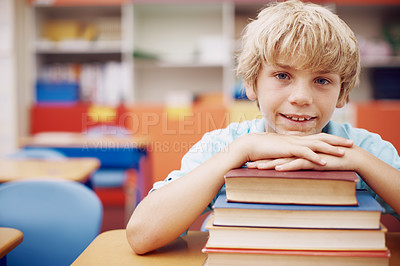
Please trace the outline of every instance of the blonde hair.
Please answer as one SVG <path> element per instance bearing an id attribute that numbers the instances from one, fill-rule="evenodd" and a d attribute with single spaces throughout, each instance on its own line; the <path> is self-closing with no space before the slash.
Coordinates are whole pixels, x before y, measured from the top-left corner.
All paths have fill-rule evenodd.
<path id="1" fill-rule="evenodd" d="M 255 91 L 258 76 L 263 64 L 276 65 L 279 60 L 294 58 L 296 63 L 295 69 L 314 69 L 338 74 L 341 78 L 341 89 L 339 101 L 348 102 L 349 92 L 358 84 L 360 69 L 360 59 L 357 41 L 353 32 L 338 16 L 322 6 L 308 3 L 303 3 L 297 0 L 290 0 L 286 2 L 273 3 L 261 11 L 255 20 L 249 23 L 245 29 L 242 39 L 242 48 L 238 56 L 237 74 Z"/>

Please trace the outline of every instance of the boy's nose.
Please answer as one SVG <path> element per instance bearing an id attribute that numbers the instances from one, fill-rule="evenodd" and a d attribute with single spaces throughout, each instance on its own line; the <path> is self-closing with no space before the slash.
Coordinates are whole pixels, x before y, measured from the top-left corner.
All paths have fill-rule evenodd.
<path id="1" fill-rule="evenodd" d="M 311 104 L 313 100 L 312 93 L 312 87 L 305 83 L 299 83 L 294 86 L 293 87 L 288 98 L 289 102 L 293 104 L 303 105 L 307 105 Z"/>

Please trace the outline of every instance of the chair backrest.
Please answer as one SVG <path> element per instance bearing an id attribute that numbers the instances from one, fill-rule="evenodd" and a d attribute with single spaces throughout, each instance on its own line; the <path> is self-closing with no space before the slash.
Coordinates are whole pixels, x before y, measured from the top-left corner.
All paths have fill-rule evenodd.
<path id="1" fill-rule="evenodd" d="M 110 187 L 121 187 L 124 185 L 126 178 L 126 169 L 100 169 L 93 174 L 92 179 L 93 187 L 103 187 L 101 188 Z M 125 138 L 130 137 L 132 133 L 127 129 L 121 126 L 104 124 L 100 124 L 89 128 L 85 133 L 89 137 L 101 137 L 110 136 L 120 138 Z"/>
<path id="2" fill-rule="evenodd" d="M 35 148 L 33 149 L 21 149 L 14 153 L 7 155 L 8 158 L 19 159 L 25 159 L 29 158 L 34 159 L 63 159 L 67 157 L 62 153 L 58 151 L 48 148 Z"/>
<path id="3" fill-rule="evenodd" d="M 84 133 L 88 134 L 89 137 L 94 137 L 111 136 L 115 137 L 124 138 L 131 136 L 133 134 L 129 130 L 123 127 L 114 125 L 100 124 L 102 125 L 97 125 L 89 128 Z"/>
<path id="4" fill-rule="evenodd" d="M 23 242 L 6 256 L 8 266 L 19 265 L 70 265 L 84 250 L 99 233 L 103 214 L 103 208 L 99 199 L 95 193 L 80 183 L 67 181 L 34 180 L 32 181 L 18 181 L 5 183 L 0 186 L 0 226 L 19 229 L 24 235 Z"/>

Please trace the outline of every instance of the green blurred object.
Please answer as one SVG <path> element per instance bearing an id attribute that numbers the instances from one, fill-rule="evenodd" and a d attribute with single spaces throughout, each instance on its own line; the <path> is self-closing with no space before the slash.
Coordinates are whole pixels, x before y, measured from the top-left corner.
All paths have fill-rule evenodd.
<path id="1" fill-rule="evenodd" d="M 393 49 L 395 55 L 399 56 L 400 54 L 400 22 L 395 22 L 393 23 L 387 24 L 383 29 L 383 33 L 387 41 L 389 42 Z"/>
<path id="2" fill-rule="evenodd" d="M 133 53 L 133 57 L 139 59 L 156 60 L 158 60 L 158 56 L 156 54 L 147 52 L 140 50 L 135 50 Z"/>

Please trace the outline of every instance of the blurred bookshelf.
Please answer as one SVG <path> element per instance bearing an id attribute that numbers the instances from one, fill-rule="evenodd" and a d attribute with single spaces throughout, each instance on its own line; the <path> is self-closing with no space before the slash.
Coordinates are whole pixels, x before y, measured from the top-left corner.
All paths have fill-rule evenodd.
<path id="1" fill-rule="evenodd" d="M 33 65 L 30 69 L 34 83 L 44 69 L 60 64 L 99 64 L 103 70 L 109 63 L 120 64 L 121 70 L 117 78 L 120 89 L 108 89 L 119 95 L 98 100 L 89 100 L 89 102 L 100 104 L 115 104 L 115 97 L 121 104 L 150 103 L 163 103 L 171 91 L 189 91 L 195 99 L 199 95 L 213 92 L 221 93 L 224 104 L 229 105 L 235 102 L 235 98 L 239 93 L 234 71 L 235 67 L 234 55 L 239 46 L 238 39 L 249 18 L 253 18 L 266 2 L 257 0 L 249 1 L 192 1 L 188 3 L 177 3 L 173 1 L 163 1 L 85 0 L 81 1 L 67 0 L 30 0 L 31 19 L 27 21 L 32 31 L 30 40 Z M 336 0 L 329 4 L 354 30 L 358 36 L 369 41 L 368 48 L 375 39 L 383 40 L 382 31 L 388 21 L 400 23 L 396 15 L 400 10 L 398 1 L 387 0 L 383 1 L 346 1 Z M 400 58 L 395 52 L 374 55 L 370 48 L 368 54 L 362 55 L 362 66 L 369 77 L 369 69 L 384 67 L 400 68 Z M 362 77 L 360 87 L 354 94 L 354 99 L 364 101 L 373 97 L 370 81 L 368 77 Z M 76 99 L 80 101 L 87 101 L 86 97 Z M 104 82 L 107 84 L 117 82 L 112 80 Z M 81 79 L 79 70 L 76 78 Z M 315 1 L 326 5 L 325 1 Z"/>
<path id="2" fill-rule="evenodd" d="M 26 73 L 21 77 L 28 86 L 23 86 L 22 93 L 26 99 L 23 103 L 26 109 L 36 105 L 47 104 L 73 107 L 80 105 L 103 105 L 115 107 L 122 105 L 165 105 L 170 97 L 180 92 L 194 101 L 210 94 L 219 95 L 218 104 L 222 104 L 229 110 L 240 109 L 252 113 L 255 105 L 245 100 L 242 82 L 235 77 L 235 52 L 240 46 L 239 39 L 244 27 L 267 2 L 259 0 L 243 1 L 239 0 L 223 1 L 196 1 L 184 2 L 153 0 L 140 1 L 108 0 L 23 0 L 26 5 L 26 13 L 17 13 L 17 19 L 26 16 L 25 23 L 26 32 L 24 36 L 26 49 L 24 53 L 30 57 L 25 63 Z M 396 28 L 399 23 L 400 3 L 390 0 L 378 1 L 338 0 L 333 2 L 321 1 L 315 2 L 326 4 L 345 20 L 354 31 L 362 46 L 362 69 L 360 85 L 351 92 L 350 100 L 355 103 L 375 100 L 376 83 L 373 79 L 377 73 L 391 69 L 400 69 L 399 51 L 387 39 L 385 33 L 389 24 Z M 38 98 L 39 92 L 50 93 L 47 97 Z M 56 84 L 53 88 L 45 83 L 49 80 Z M 25 117 L 25 124 L 29 126 L 29 118 Z"/>

